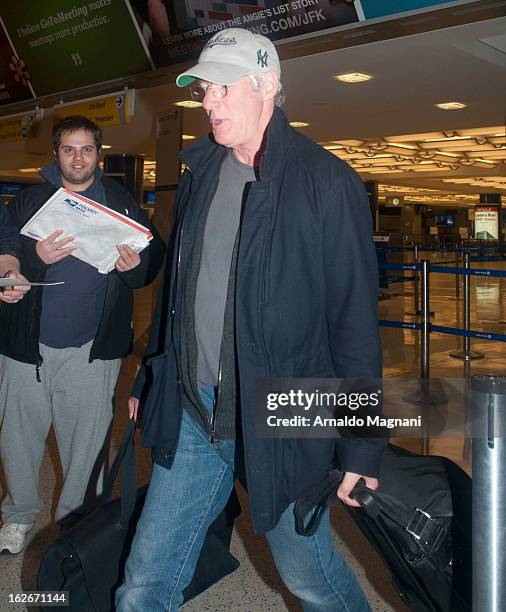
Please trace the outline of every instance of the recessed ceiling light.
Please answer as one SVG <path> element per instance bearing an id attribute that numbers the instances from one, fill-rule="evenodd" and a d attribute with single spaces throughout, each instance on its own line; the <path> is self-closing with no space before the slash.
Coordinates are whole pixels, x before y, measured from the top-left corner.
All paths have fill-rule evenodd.
<path id="1" fill-rule="evenodd" d="M 300 128 L 309 126 L 309 123 L 298 121 L 294 121 L 290 122 L 290 125 L 295 128 Z"/>
<path id="2" fill-rule="evenodd" d="M 180 107 L 189 108 L 194 108 L 201 107 L 202 103 L 192 100 L 183 100 L 181 101 L 176 102 L 173 104 Z"/>
<path id="3" fill-rule="evenodd" d="M 101 147 L 103 149 L 108 149 L 113 148 L 111 147 L 113 146 L 109 145 L 102 144 Z"/>
<path id="4" fill-rule="evenodd" d="M 451 101 L 453 102 L 448 102 L 435 104 L 435 106 L 441 109 L 446 110 L 455 110 L 464 108 L 467 106 L 464 104 L 459 102 Z"/>
<path id="5" fill-rule="evenodd" d="M 334 76 L 335 79 L 343 82 L 350 83 L 364 82 L 365 81 L 371 80 L 374 76 L 364 73 L 356 72 L 352 72 Z"/>
<path id="6" fill-rule="evenodd" d="M 194 135 L 186 134 L 182 134 L 182 140 L 192 140 L 196 138 Z"/>

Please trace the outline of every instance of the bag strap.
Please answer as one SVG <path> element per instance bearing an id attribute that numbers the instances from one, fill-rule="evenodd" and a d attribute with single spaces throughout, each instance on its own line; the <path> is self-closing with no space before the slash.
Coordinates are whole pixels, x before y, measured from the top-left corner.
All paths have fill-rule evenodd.
<path id="1" fill-rule="evenodd" d="M 105 477 L 102 498 L 104 504 L 111 500 L 115 483 L 121 469 L 120 490 L 121 517 L 120 522 L 123 527 L 127 526 L 133 514 L 136 501 L 136 491 L 137 487 L 136 478 L 136 462 L 134 441 L 135 437 L 136 422 L 134 419 L 130 419 L 114 461 L 108 473 Z"/>
<path id="2" fill-rule="evenodd" d="M 294 506 L 295 529 L 299 535 L 308 536 L 314 535 L 326 510 L 338 501 L 336 493 L 344 474 L 335 468 L 307 495 L 298 499 Z"/>

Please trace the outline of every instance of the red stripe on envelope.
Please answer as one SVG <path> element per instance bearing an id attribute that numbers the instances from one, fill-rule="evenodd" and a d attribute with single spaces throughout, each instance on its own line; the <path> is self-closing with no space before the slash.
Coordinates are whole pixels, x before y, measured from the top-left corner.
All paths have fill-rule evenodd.
<path id="1" fill-rule="evenodd" d="M 135 229 L 147 235 L 148 237 L 152 238 L 152 234 L 149 230 L 145 229 L 134 223 L 130 220 L 125 218 L 114 211 L 102 205 L 72 191 L 67 189 L 63 190 L 70 195 L 70 196 L 83 201 L 90 205 L 95 207 L 107 214 L 117 219 Z"/>

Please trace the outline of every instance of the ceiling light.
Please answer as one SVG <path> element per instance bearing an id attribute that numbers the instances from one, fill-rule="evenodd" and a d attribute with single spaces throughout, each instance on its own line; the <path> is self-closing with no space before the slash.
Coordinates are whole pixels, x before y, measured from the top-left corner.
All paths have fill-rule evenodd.
<path id="1" fill-rule="evenodd" d="M 202 106 L 202 103 L 192 100 L 183 100 L 181 101 L 176 102 L 173 104 L 180 107 L 189 108 L 197 108 Z"/>
<path id="2" fill-rule="evenodd" d="M 309 126 L 309 123 L 298 121 L 294 121 L 290 122 L 290 125 L 295 128 L 300 128 Z"/>
<path id="3" fill-rule="evenodd" d="M 182 140 L 192 140 L 196 138 L 194 135 L 186 134 L 182 134 Z"/>
<path id="4" fill-rule="evenodd" d="M 335 75 L 334 78 L 337 80 L 348 83 L 354 83 L 367 81 L 372 79 L 373 76 L 365 73 L 355 72 L 347 73 L 339 75 Z"/>
<path id="5" fill-rule="evenodd" d="M 466 105 L 462 103 L 453 101 L 454 102 L 447 102 L 435 104 L 435 106 L 441 109 L 446 110 L 454 110 L 461 109 L 466 107 Z"/>
<path id="6" fill-rule="evenodd" d="M 101 147 L 103 149 L 108 149 L 113 148 L 111 147 L 113 146 L 109 145 L 102 144 Z"/>
<path id="7" fill-rule="evenodd" d="M 426 139 L 425 142 L 444 142 L 460 140 L 468 140 L 470 136 L 451 136 L 453 137 L 441 138 L 436 138 Z"/>

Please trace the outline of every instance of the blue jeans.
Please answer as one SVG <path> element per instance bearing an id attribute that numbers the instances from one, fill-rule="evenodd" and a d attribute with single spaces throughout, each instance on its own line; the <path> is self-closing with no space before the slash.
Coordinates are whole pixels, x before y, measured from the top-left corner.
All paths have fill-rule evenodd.
<path id="1" fill-rule="evenodd" d="M 211 447 L 209 435 L 184 411 L 179 444 L 172 469 L 168 470 L 155 464 L 143 511 L 139 521 L 125 569 L 125 581 L 116 593 L 116 609 L 121 612 L 176 612 L 182 604 L 184 588 L 190 583 L 208 528 L 226 505 L 234 483 L 234 462 L 235 444 L 233 440 L 217 440 Z M 295 529 L 292 503 L 287 509 L 274 529 L 266 534 L 276 566 L 287 588 L 300 599 L 305 612 L 365 612 L 371 609 L 354 576 L 334 547 L 327 511 L 314 537 L 297 536 Z M 211 415 L 214 399 L 214 388 L 202 388 L 200 394 Z"/>

